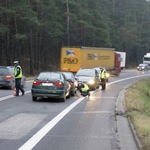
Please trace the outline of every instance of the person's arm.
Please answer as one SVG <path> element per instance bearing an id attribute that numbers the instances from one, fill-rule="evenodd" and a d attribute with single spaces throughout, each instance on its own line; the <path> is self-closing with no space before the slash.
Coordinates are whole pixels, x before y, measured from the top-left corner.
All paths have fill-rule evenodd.
<path id="1" fill-rule="evenodd" d="M 17 77 L 20 73 L 20 67 L 17 67 L 17 74 L 14 76 Z"/>

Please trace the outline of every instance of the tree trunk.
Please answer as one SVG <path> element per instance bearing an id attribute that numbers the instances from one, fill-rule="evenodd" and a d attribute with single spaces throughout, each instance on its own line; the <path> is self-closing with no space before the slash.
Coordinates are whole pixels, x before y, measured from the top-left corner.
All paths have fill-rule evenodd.
<path id="1" fill-rule="evenodd" d="M 30 26 L 30 74 L 33 75 L 33 49 L 32 36 L 32 28 Z"/>
<path id="2" fill-rule="evenodd" d="M 69 7 L 68 0 L 67 0 L 66 4 L 67 14 L 67 34 L 68 46 L 70 45 L 70 40 L 69 29 L 70 31 L 69 26 L 69 19 L 70 21 L 69 16 Z"/>

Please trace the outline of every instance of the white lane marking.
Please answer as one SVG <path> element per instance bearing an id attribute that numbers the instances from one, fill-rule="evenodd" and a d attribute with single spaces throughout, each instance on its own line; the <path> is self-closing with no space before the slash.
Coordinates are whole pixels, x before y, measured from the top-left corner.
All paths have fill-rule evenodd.
<path id="1" fill-rule="evenodd" d="M 57 123 L 70 111 L 79 103 L 82 101 L 83 101 L 84 97 L 81 98 L 77 100 L 77 101 L 73 103 L 60 113 L 48 123 L 33 136 L 23 145 L 17 150 L 30 150 L 44 137 Z"/>
<path id="2" fill-rule="evenodd" d="M 88 98 L 100 98 L 98 99 L 103 98 L 111 99 L 115 98 L 117 97 L 97 97 L 91 96 Z"/>
<path id="3" fill-rule="evenodd" d="M 1 96 L 0 101 L 2 101 L 12 98 L 16 97 L 12 95 L 14 94 L 8 96 L 2 97 Z M 25 91 L 25 94 L 32 92 L 30 91 Z"/>
<path id="4" fill-rule="evenodd" d="M 136 78 L 138 78 L 142 76 L 150 76 L 150 74 L 146 74 L 148 75 L 142 75 L 131 77 L 119 80 L 106 84 L 109 85 L 119 82 L 131 79 Z"/>
<path id="5" fill-rule="evenodd" d="M 88 112 L 83 112 L 81 113 L 88 114 L 94 114 L 107 113 L 112 113 L 109 111 L 92 111 Z"/>

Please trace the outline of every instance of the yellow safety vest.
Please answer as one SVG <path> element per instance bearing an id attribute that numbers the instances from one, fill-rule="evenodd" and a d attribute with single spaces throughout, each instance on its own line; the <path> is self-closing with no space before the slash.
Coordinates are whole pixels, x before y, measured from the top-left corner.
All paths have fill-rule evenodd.
<path id="1" fill-rule="evenodd" d="M 22 78 L 22 69 L 19 65 L 15 67 L 14 70 L 14 75 L 18 74 L 17 73 L 17 69 L 19 66 L 20 70 L 20 74 L 16 77 L 15 76 L 16 79 L 21 78 Z"/>
<path id="2" fill-rule="evenodd" d="M 101 78 L 105 78 L 105 71 L 103 70 L 100 75 Z"/>
<path id="3" fill-rule="evenodd" d="M 84 84 L 84 88 L 81 88 L 82 92 L 87 91 L 89 89 L 88 85 Z"/>

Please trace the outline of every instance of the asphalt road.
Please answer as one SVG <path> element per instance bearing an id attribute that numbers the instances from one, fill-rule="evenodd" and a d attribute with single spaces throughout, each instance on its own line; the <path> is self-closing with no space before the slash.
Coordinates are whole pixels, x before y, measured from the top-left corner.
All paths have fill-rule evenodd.
<path id="1" fill-rule="evenodd" d="M 139 80 L 150 77 L 150 71 L 146 72 L 139 71 L 133 70 L 123 70 L 119 76 L 114 76 L 110 77 L 109 81 L 106 87 L 106 91 L 101 91 L 101 89 L 96 90 L 91 92 L 90 99 L 81 97 L 79 93 L 69 99 L 67 99 L 65 103 L 57 101 L 53 99 L 40 99 L 39 101 L 33 102 L 31 96 L 31 88 L 32 80 L 26 82 L 25 90 L 26 92 L 24 96 L 16 97 L 12 96 L 13 90 L 1 88 L 0 89 L 0 150 L 68 150 L 126 150 L 126 144 L 121 144 L 127 141 L 122 141 L 124 134 L 118 136 L 119 131 L 126 128 L 124 125 L 127 122 L 121 121 L 117 122 L 115 114 L 115 105 L 119 94 L 121 90 Z M 128 143 L 133 146 L 135 150 L 136 150 L 135 143 Z M 118 123 L 122 123 L 119 127 Z"/>

